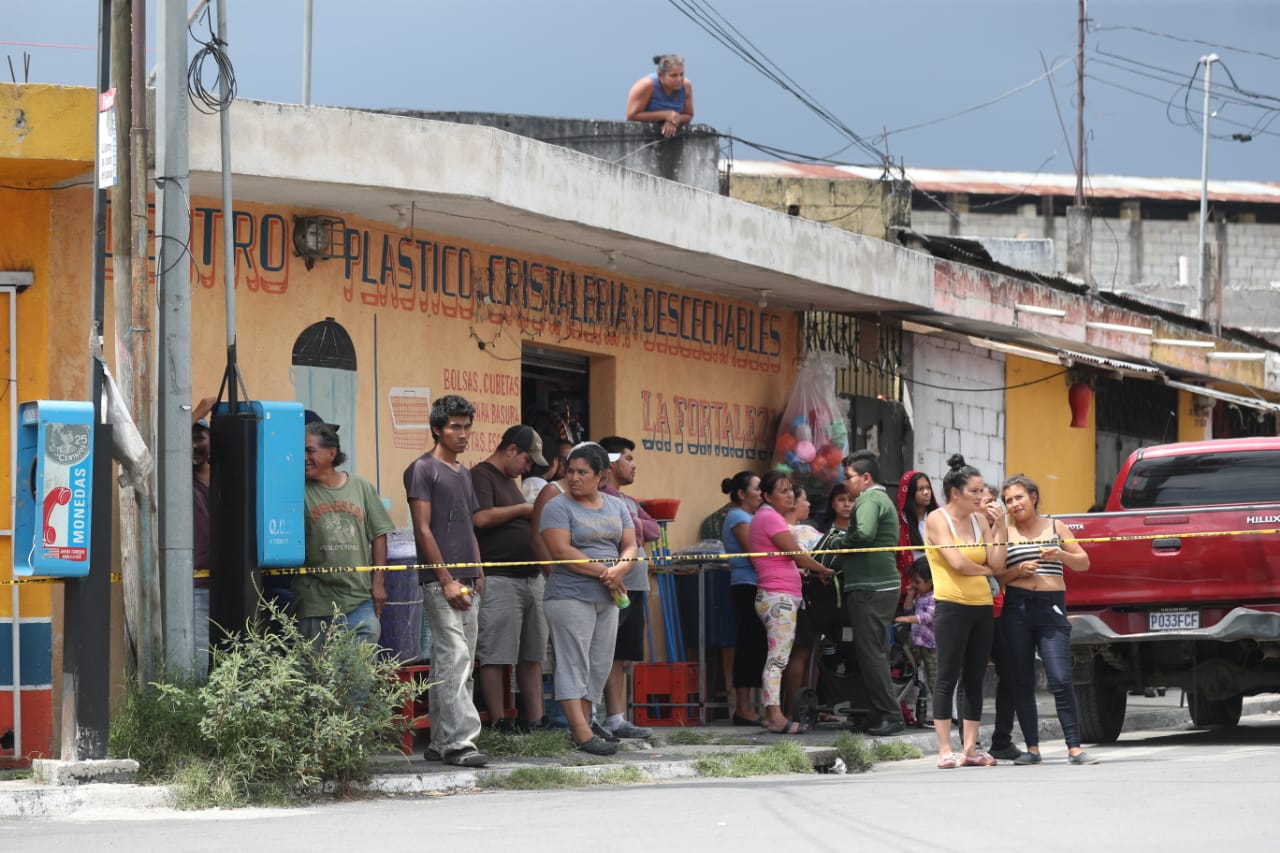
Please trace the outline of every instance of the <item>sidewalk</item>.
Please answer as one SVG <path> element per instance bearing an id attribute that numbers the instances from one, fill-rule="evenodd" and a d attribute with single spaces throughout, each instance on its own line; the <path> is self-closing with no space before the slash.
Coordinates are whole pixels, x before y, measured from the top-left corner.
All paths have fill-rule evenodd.
<path id="1" fill-rule="evenodd" d="M 666 741 L 676 729 L 657 728 L 651 741 L 624 741 L 626 748 L 610 759 L 595 759 L 575 753 L 561 758 L 504 758 L 476 771 L 423 761 L 420 746 L 412 757 L 393 752 L 375 759 L 374 776 L 364 789 L 373 794 L 419 795 L 464 792 L 479 789 L 486 780 L 527 767 L 569 767 L 588 776 L 604 774 L 621 766 L 635 768 L 644 779 L 659 780 L 696 777 L 694 762 L 703 755 L 748 752 L 781 742 L 792 742 L 803 746 L 816 769 L 828 769 L 837 756 L 832 744 L 840 728 L 826 725 L 803 735 L 782 736 L 743 726 L 713 725 L 693 729 L 725 742 L 700 745 L 672 745 Z M 167 787 L 126 784 L 91 784 L 75 786 L 41 785 L 28 778 L 0 781 L 0 819 L 62 816 L 85 810 L 169 808 L 174 800 Z M 1165 697 L 1129 696 L 1124 731 L 1176 730 L 1190 725 L 1187 708 L 1179 706 L 1181 691 L 1172 688 Z M 1050 694 L 1039 693 L 1041 739 L 1048 755 L 1066 754 Z M 887 740 L 912 742 L 928 756 L 936 751 L 936 739 L 932 729 L 909 729 Z M 1243 716 L 1280 711 L 1280 694 L 1268 694 L 1244 699 Z M 985 704 L 981 741 L 991 742 L 992 707 L 989 699 Z M 1015 725 L 1014 743 L 1023 743 Z M 1105 757 L 1105 745 L 1094 750 Z M 582 764 L 589 759 L 603 763 Z"/>

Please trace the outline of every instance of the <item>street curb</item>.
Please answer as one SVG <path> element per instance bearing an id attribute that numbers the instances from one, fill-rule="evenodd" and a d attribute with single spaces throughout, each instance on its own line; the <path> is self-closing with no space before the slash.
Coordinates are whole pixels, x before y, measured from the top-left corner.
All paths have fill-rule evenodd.
<path id="1" fill-rule="evenodd" d="M 84 810 L 173 808 L 177 796 L 169 786 L 122 784 L 43 785 L 29 780 L 0 781 L 0 818 L 59 818 Z M 462 769 L 379 773 L 356 789 L 374 795 L 439 795 L 484 790 L 484 782 L 495 776 L 505 776 L 531 764 L 503 761 L 478 770 Z M 779 741 L 770 740 L 751 745 L 708 746 L 685 758 L 645 758 L 645 750 L 629 751 L 621 761 L 564 768 L 594 779 L 622 767 L 633 768 L 647 781 L 665 781 L 698 777 L 694 765 L 697 758 L 710 753 L 730 753 L 757 749 Z M 1134 710 L 1127 714 L 1123 732 L 1191 728 L 1188 710 L 1184 707 Z M 878 740 L 912 743 L 928 755 L 937 749 L 937 740 L 932 730 L 908 730 L 902 734 Z M 1280 694 L 1245 698 L 1243 717 L 1280 711 Z M 815 768 L 820 771 L 832 766 L 838 754 L 831 746 L 802 745 Z M 1056 717 L 1041 717 L 1039 727 L 1042 742 L 1063 737 Z M 980 736 L 984 743 L 990 744 L 992 725 L 983 724 Z M 1015 740 L 1020 741 L 1020 733 L 1015 730 Z M 562 766 L 551 763 L 533 766 Z M 669 744 L 658 749 L 673 749 Z"/>

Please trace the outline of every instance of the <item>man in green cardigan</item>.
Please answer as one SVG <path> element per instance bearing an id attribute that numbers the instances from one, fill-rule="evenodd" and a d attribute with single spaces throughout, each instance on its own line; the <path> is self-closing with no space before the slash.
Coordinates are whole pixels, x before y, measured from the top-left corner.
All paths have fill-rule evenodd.
<path id="1" fill-rule="evenodd" d="M 896 566 L 895 551 L 890 550 L 849 554 L 841 564 L 843 594 L 852 630 L 858 665 L 864 682 L 870 714 L 865 722 L 865 734 L 881 737 L 900 732 L 906 725 L 894 691 L 889 668 L 889 632 L 898 605 L 901 583 Z M 843 461 L 847 489 L 855 498 L 854 510 L 846 540 L 846 548 L 892 547 L 898 545 L 899 521 L 894 502 L 880 483 L 880 470 L 877 456 L 869 450 L 858 450 Z"/>

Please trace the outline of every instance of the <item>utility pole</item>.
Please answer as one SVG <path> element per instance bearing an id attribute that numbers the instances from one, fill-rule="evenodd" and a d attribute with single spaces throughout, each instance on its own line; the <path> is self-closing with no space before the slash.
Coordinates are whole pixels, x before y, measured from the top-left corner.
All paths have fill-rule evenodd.
<path id="1" fill-rule="evenodd" d="M 311 71 L 313 16 L 313 0 L 305 0 L 304 15 L 303 44 L 302 89 L 302 105 L 311 105 Z"/>
<path id="2" fill-rule="evenodd" d="M 113 280 L 115 363 L 118 387 L 148 448 L 153 447 L 148 386 L 154 375 L 149 353 L 154 315 L 146 256 L 147 207 L 146 192 L 146 101 L 143 68 L 145 53 L 134 54 L 135 44 L 145 45 L 145 17 L 135 22 L 134 14 L 140 0 L 112 0 L 112 80 L 117 81 L 118 135 L 120 140 L 119 179 L 112 193 L 112 276 Z M 161 636 L 158 577 L 155 572 L 153 491 L 148 478 L 121 483 L 119 489 L 121 560 L 126 635 L 131 664 L 141 685 L 154 680 Z"/>
<path id="3" fill-rule="evenodd" d="M 165 509 L 160 515 L 160 536 L 165 664 L 169 673 L 181 676 L 194 671 L 193 612 L 193 520 L 190 404 L 192 400 L 191 370 L 190 262 L 185 253 L 190 237 L 190 217 L 187 206 L 189 175 L 188 152 L 188 102 L 186 84 L 188 57 L 185 0 L 160 0 L 158 7 L 158 82 L 156 122 L 156 156 L 158 184 L 156 260 L 159 312 L 158 390 L 159 428 L 158 478 Z"/>
<path id="4" fill-rule="evenodd" d="M 1085 155 L 1084 108 L 1085 101 L 1084 86 L 1084 56 L 1087 15 L 1086 0 L 1078 0 L 1077 91 L 1076 187 L 1073 205 L 1067 208 L 1068 252 L 1067 271 L 1083 278 L 1092 293 L 1096 289 L 1091 270 L 1091 212 L 1085 203 L 1084 188 Z"/>
<path id="5" fill-rule="evenodd" d="M 112 427 L 104 421 L 102 394 L 105 379 L 103 357 L 107 204 L 107 189 L 95 186 L 93 212 L 92 275 L 92 315 L 90 333 L 89 395 L 95 413 L 95 460 L 89 576 L 68 580 L 64 586 L 64 637 L 61 708 L 62 716 L 60 757 L 64 760 L 106 759 L 109 735 L 111 574 L 113 549 L 112 537 L 111 462 Z M 112 0 L 99 0 L 99 14 L 97 86 L 100 96 L 110 88 L 112 15 Z M 99 136 L 99 151 L 104 140 Z"/>
<path id="6" fill-rule="evenodd" d="M 1203 320 L 1208 319 L 1212 295 L 1206 284 L 1206 239 L 1208 194 L 1207 190 L 1208 172 L 1211 76 L 1212 64 L 1220 58 L 1212 53 L 1202 57 L 1198 60 L 1205 68 L 1203 92 L 1202 139 L 1202 180 L 1199 216 L 1197 283 L 1200 308 L 1199 318 Z"/>

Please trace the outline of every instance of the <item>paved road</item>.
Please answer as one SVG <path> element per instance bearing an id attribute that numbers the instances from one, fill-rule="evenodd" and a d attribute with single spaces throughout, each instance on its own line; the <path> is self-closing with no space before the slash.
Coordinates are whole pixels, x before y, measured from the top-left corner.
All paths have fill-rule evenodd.
<path id="1" fill-rule="evenodd" d="M 1231 731 L 1133 732 L 1114 745 L 1091 749 L 1105 761 L 1090 767 L 1066 766 L 1061 744 L 1047 744 L 1045 766 L 936 770 L 931 758 L 881 766 L 868 775 L 712 780 L 565 791 L 480 793 L 423 799 L 365 801 L 302 809 L 188 813 L 166 811 L 78 813 L 71 818 L 0 823 L 0 850 L 242 851 L 407 850 L 554 849 L 558 851 L 748 851 L 951 850 L 1016 851 L 1270 849 L 1277 824 L 1272 795 L 1280 776 L 1275 763 L 1280 740 L 1280 715 L 1258 715 Z"/>

